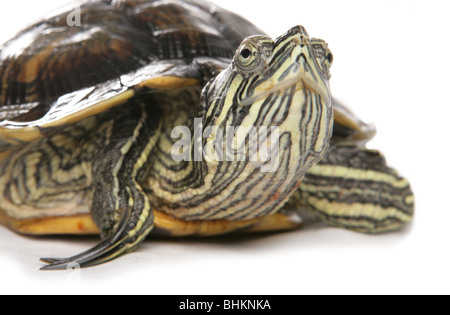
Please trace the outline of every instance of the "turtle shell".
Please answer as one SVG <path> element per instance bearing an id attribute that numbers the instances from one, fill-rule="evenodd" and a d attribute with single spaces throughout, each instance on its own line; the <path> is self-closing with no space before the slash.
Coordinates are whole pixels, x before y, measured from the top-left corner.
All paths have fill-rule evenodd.
<path id="1" fill-rule="evenodd" d="M 79 8 L 80 24 L 73 26 L 69 22 L 73 9 L 31 25 L 0 47 L 0 150 L 5 151 L 15 144 L 38 139 L 55 127 L 93 115 L 120 104 L 145 89 L 166 89 L 204 83 L 220 69 L 227 66 L 237 47 L 246 36 L 264 33 L 249 22 L 235 14 L 208 3 L 197 0 L 176 1 L 134 0 L 110 1 L 83 1 Z"/>
<path id="2" fill-rule="evenodd" d="M 333 133 L 331 141 L 333 142 L 340 141 L 348 141 L 362 145 L 366 144 L 370 140 L 375 136 L 376 130 L 374 126 L 366 123 L 357 117 L 352 111 L 335 99 L 333 99 L 332 102 L 334 117 Z"/>

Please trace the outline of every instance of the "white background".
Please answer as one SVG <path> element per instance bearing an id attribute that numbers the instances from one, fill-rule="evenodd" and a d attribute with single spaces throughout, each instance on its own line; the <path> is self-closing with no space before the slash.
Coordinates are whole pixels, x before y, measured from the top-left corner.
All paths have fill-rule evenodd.
<path id="1" fill-rule="evenodd" d="M 334 53 L 331 82 L 333 94 L 352 108 L 359 116 L 377 125 L 378 135 L 369 145 L 384 152 L 389 163 L 410 179 L 416 195 L 416 216 L 413 224 L 400 232 L 376 236 L 368 236 L 328 227 L 314 226 L 287 233 L 227 239 L 187 239 L 149 240 L 136 252 L 104 265 L 76 272 L 40 272 L 40 256 L 70 256 L 97 244 L 97 239 L 89 237 L 55 238 L 33 238 L 20 236 L 0 226 L 0 293 L 101 293 L 196 294 L 258 294 L 373 293 L 381 294 L 420 293 L 450 293 L 450 266 L 449 243 L 450 239 L 449 168 L 449 82 L 450 58 L 448 4 L 444 1 L 385 1 L 225 0 L 214 1 L 245 16 L 273 36 L 277 36 L 297 24 L 303 24 L 311 36 L 325 39 Z M 15 0 L 2 2 L 0 13 L 0 42 L 5 41 L 21 27 L 62 3 L 56 0 L 48 1 Z"/>

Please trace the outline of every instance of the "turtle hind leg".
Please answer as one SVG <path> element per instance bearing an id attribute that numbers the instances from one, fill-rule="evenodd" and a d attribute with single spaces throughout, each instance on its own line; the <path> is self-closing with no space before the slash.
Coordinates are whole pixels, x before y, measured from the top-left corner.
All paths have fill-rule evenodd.
<path id="1" fill-rule="evenodd" d="M 137 248 L 153 228 L 154 215 L 148 198 L 140 185 L 146 176 L 149 165 L 147 161 L 160 134 L 161 126 L 156 113 L 148 113 L 144 105 L 134 104 L 128 109 L 124 109 L 125 115 L 121 116 L 120 121 L 112 117 L 104 123 L 111 123 L 111 132 L 106 142 L 107 144 L 96 157 L 92 164 L 93 192 L 93 199 L 91 209 L 92 218 L 99 228 L 103 241 L 96 246 L 80 254 L 67 258 L 41 258 L 42 261 L 48 263 L 42 270 L 58 270 L 65 269 L 71 266 L 87 267 L 97 265 L 108 261 Z"/>
<path id="2" fill-rule="evenodd" d="M 335 226 L 366 233 L 378 233 L 398 229 L 412 220 L 414 211 L 414 198 L 409 182 L 397 174 L 397 172 L 387 166 L 384 158 L 378 151 L 361 148 L 353 143 L 333 143 L 325 157 L 315 166 L 306 175 L 296 194 L 297 205 L 313 211 L 316 215 L 329 224 Z"/>

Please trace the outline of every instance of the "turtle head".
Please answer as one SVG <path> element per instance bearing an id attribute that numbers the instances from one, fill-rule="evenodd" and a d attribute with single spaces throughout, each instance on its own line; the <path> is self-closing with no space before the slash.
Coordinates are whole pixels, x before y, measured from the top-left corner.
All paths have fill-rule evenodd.
<path id="1" fill-rule="evenodd" d="M 275 156 L 269 154 L 269 158 L 261 158 L 260 146 L 267 150 L 267 143 L 272 149 L 275 145 L 277 150 L 268 150 L 277 154 L 277 162 L 271 170 L 277 170 L 280 163 L 285 163 L 286 169 L 295 170 L 297 180 L 301 178 L 306 170 L 319 160 L 327 147 L 331 134 L 332 120 L 331 95 L 329 85 L 329 68 L 332 62 L 332 55 L 324 41 L 310 38 L 303 26 L 296 26 L 275 40 L 268 37 L 259 35 L 246 38 L 238 48 L 230 66 L 213 79 L 204 89 L 202 95 L 203 127 L 213 131 L 206 133 L 212 135 L 203 140 L 203 147 L 219 147 L 225 150 L 205 150 L 210 153 L 211 160 L 217 160 L 217 151 L 222 154 L 219 159 L 229 155 L 230 147 L 242 153 L 237 157 L 257 160 L 263 163 L 272 163 Z M 216 128 L 224 132 L 219 140 L 227 144 L 223 147 L 217 145 L 218 138 Z M 276 138 L 267 137 L 268 133 Z M 228 130 L 233 130 L 232 136 Z"/>
<path id="2" fill-rule="evenodd" d="M 167 184 L 170 189 L 170 202 L 165 201 L 165 195 L 161 194 L 161 201 L 155 207 L 162 210 L 166 203 L 175 203 L 183 207 L 177 214 L 179 218 L 193 220 L 249 220 L 277 212 L 299 186 L 306 172 L 321 159 L 329 144 L 333 121 L 329 83 L 329 69 L 333 59 L 325 41 L 310 38 L 303 27 L 297 26 L 275 40 L 265 36 L 252 36 L 245 39 L 238 48 L 230 65 L 207 83 L 203 88 L 199 105 L 195 113 L 194 127 L 183 126 L 171 132 L 176 138 L 180 133 L 190 135 L 176 142 L 172 148 L 172 158 L 176 161 L 171 181 Z M 171 191 L 181 191 L 178 197 Z M 159 187 L 160 183 L 155 181 L 154 186 Z"/>

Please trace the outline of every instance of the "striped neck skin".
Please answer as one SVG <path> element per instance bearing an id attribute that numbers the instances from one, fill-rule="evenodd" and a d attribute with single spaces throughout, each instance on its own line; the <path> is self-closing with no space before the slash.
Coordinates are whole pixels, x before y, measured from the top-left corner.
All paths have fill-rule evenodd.
<path id="1" fill-rule="evenodd" d="M 206 85 L 203 90 L 193 127 L 189 130 L 192 136 L 189 148 L 188 161 L 173 162 L 161 169 L 154 169 L 149 179 L 150 195 L 155 208 L 182 220 L 247 220 L 274 213 L 280 209 L 298 187 L 305 172 L 321 158 L 327 148 L 331 134 L 332 119 L 331 98 L 328 83 L 328 70 L 319 59 L 305 30 L 301 27 L 295 27 L 276 40 L 261 36 L 248 37 L 238 49 L 231 65 Z"/>

